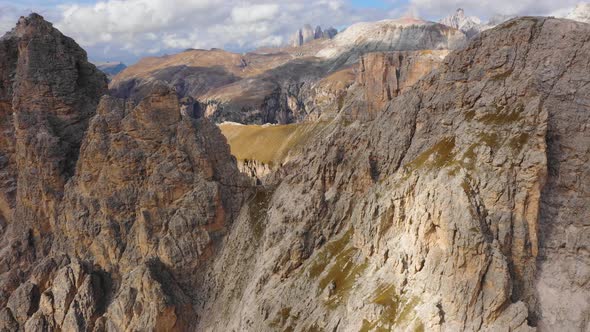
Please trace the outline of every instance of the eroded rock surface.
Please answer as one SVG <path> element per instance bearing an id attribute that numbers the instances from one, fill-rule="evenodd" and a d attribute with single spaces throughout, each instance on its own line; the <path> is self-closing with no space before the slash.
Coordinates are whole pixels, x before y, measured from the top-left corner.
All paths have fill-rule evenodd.
<path id="1" fill-rule="evenodd" d="M 90 118 L 95 114 L 98 99 L 106 90 L 106 79 L 96 68 L 87 61 L 86 52 L 71 39 L 62 35 L 40 16 L 33 14 L 26 18 L 21 18 L 15 28 L 0 39 L 2 83 L 0 87 L 2 140 L 1 155 L 0 225 L 3 232 L 0 244 L 0 306 L 5 305 L 8 296 L 31 269 L 31 263 L 49 252 L 64 185 L 73 174 L 81 142 Z"/>
<path id="2" fill-rule="evenodd" d="M 0 94 L 2 178 L 0 196 L 0 330 L 15 331 L 170 331 L 367 331 L 384 330 L 473 331 L 588 330 L 590 307 L 590 254 L 587 249 L 590 191 L 589 80 L 590 25 L 567 20 L 527 17 L 508 22 L 478 35 L 467 47 L 442 58 L 423 57 L 420 52 L 377 53 L 363 56 L 358 72 L 346 66 L 321 79 L 327 86 L 287 85 L 277 93 L 288 108 L 306 112 L 289 94 L 326 97 L 325 105 L 338 104 L 329 118 L 316 117 L 322 133 L 298 142 L 301 152 L 267 173 L 262 187 L 241 173 L 219 128 L 202 116 L 189 99 L 179 100 L 178 91 L 155 83 L 140 100 L 103 96 L 105 77 L 85 61 L 84 52 L 37 15 L 31 15 L 1 40 Z M 303 62 L 273 72 L 274 76 L 291 69 L 302 76 L 316 69 Z M 267 172 L 265 165 L 243 163 L 240 168 Z M 39 64 L 55 57 L 53 72 Z M 356 101 L 371 106 L 356 109 L 357 116 L 351 116 Z"/>
<path id="3" fill-rule="evenodd" d="M 364 53 L 402 51 L 432 51 L 436 53 L 464 47 L 466 38 L 462 31 L 441 24 L 410 19 L 357 23 L 336 36 L 335 30 L 306 27 L 297 32 L 296 45 L 272 50 L 263 49 L 243 54 L 232 53 L 217 49 L 207 50 L 187 50 L 176 55 L 144 59 L 115 77 L 110 85 L 111 95 L 131 99 L 137 102 L 145 97 L 154 86 L 166 84 L 175 89 L 180 96 L 188 96 L 197 101 L 201 114 L 217 123 L 229 121 L 245 124 L 283 124 L 296 123 L 318 118 L 321 107 L 335 113 L 340 109 L 332 110 L 338 102 L 322 96 L 324 87 L 341 73 L 355 67 Z M 327 95 L 342 95 L 346 84 L 338 92 L 328 91 Z M 328 90 L 334 89 L 334 84 Z"/>
<path id="4" fill-rule="evenodd" d="M 20 20 L 16 28 L 2 38 L 2 108 L 2 177 L 1 217 L 0 266 L 0 331 L 28 330 L 100 331 L 107 330 L 189 330 L 194 323 L 191 298 L 183 287 L 195 278 L 193 272 L 213 254 L 213 248 L 238 213 L 244 197 L 248 196 L 251 186 L 240 172 L 219 129 L 208 120 L 195 118 L 197 114 L 188 101 L 180 101 L 175 91 L 157 85 L 139 104 L 106 96 L 96 105 L 106 90 L 106 77 L 86 61 L 86 54 L 74 41 L 62 35 L 40 16 L 34 14 Z"/>
<path id="5" fill-rule="evenodd" d="M 203 283 L 207 296 L 199 315 L 209 317 L 198 324 L 201 329 L 272 330 L 372 330 L 377 329 L 446 331 L 469 330 L 588 330 L 589 290 L 586 276 L 588 253 L 584 249 L 587 191 L 588 171 L 580 169 L 588 160 L 588 64 L 588 25 L 556 19 L 521 18 L 482 33 L 466 49 L 450 54 L 438 70 L 395 98 L 373 122 L 342 125 L 316 143 L 276 174 L 276 181 L 247 205 L 249 213 L 241 215 Z"/>

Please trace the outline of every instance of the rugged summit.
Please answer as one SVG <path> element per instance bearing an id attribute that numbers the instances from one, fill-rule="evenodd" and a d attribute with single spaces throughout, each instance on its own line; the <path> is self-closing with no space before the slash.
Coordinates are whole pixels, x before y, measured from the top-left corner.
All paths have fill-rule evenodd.
<path id="1" fill-rule="evenodd" d="M 50 252 L 58 217 L 59 206 L 66 182 L 73 176 L 84 134 L 90 119 L 95 114 L 98 101 L 107 88 L 105 76 L 87 61 L 86 53 L 71 39 L 62 35 L 40 16 L 33 14 L 27 18 L 21 17 L 16 27 L 0 39 L 1 65 L 2 145 L 1 223 L 0 258 L 0 306 L 4 308 L 0 325 L 14 321 L 22 325 L 38 306 L 40 284 L 22 284 L 34 270 L 35 262 L 46 256 Z"/>
<path id="2" fill-rule="evenodd" d="M 477 17 L 473 16 L 466 16 L 464 10 L 460 7 L 455 13 L 444 18 L 438 22 L 447 26 L 455 28 L 463 32 L 470 38 L 485 30 L 490 28 L 489 26 L 482 24 L 481 20 Z"/>
<path id="3" fill-rule="evenodd" d="M 106 77 L 87 61 L 85 52 L 72 40 L 62 35 L 40 16 L 33 14 L 20 20 L 15 29 L 1 39 L 2 65 L 2 163 L 2 193 L 0 257 L 0 330 L 112 330 L 127 326 L 134 330 L 187 329 L 193 324 L 191 299 L 178 285 L 191 279 L 193 270 L 213 254 L 213 246 L 239 212 L 243 198 L 250 190 L 218 128 L 207 120 L 195 119 L 195 114 L 181 104 L 175 92 L 166 87 L 154 87 L 148 96 L 137 104 L 106 96 L 99 100 L 106 91 Z"/>
<path id="4" fill-rule="evenodd" d="M 331 39 L 335 37 L 338 32 L 335 28 L 331 27 L 324 30 L 318 25 L 314 30 L 308 23 L 294 33 L 289 40 L 289 44 L 294 47 L 298 47 L 310 42 L 314 40 L 323 39 Z"/>
<path id="5" fill-rule="evenodd" d="M 33 14 L 26 18 L 21 18 L 15 28 L 1 39 L 2 83 L 0 94 L 2 98 L 2 121 L 4 140 L 2 155 L 4 177 L 11 177 L 2 184 L 2 219 L 8 222 L 8 233 L 14 233 L 17 239 L 27 239 L 22 245 L 31 244 L 40 256 L 47 251 L 51 238 L 43 235 L 50 233 L 56 222 L 58 205 L 66 182 L 73 174 L 81 143 L 90 118 L 94 115 L 99 97 L 106 92 L 106 79 L 94 66 L 88 63 L 86 53 L 71 39 L 62 35 L 40 16 Z"/>
<path id="6" fill-rule="evenodd" d="M 337 126 L 315 143 L 308 143 L 298 158 L 288 163 L 276 175 L 276 181 L 247 205 L 249 213 L 240 216 L 202 284 L 207 293 L 199 327 L 205 330 L 376 330 L 499 330 L 522 331 L 587 330 L 590 257 L 586 248 L 590 174 L 586 165 L 589 160 L 588 66 L 590 25 L 563 20 L 526 17 L 508 22 L 483 33 L 465 49 L 450 54 L 439 69 L 390 102 L 374 121 Z"/>

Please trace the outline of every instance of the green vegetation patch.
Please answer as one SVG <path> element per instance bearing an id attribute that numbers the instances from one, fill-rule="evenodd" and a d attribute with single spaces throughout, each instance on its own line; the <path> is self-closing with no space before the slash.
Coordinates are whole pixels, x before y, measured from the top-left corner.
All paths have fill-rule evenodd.
<path id="1" fill-rule="evenodd" d="M 287 324 L 290 318 L 292 319 L 294 324 L 300 317 L 297 315 L 292 315 L 292 307 L 286 307 L 280 309 L 275 318 L 270 322 L 270 326 L 276 330 L 286 332 L 290 332 L 294 330 L 293 326 Z"/>
<path id="2" fill-rule="evenodd" d="M 496 133 L 480 133 L 479 135 L 478 133 L 479 142 L 484 144 L 493 149 L 493 150 L 497 150 L 501 145 L 499 135 Z"/>
<path id="3" fill-rule="evenodd" d="M 492 76 L 492 80 L 505 80 L 512 74 L 512 70 L 508 70 L 506 71 L 497 73 Z"/>
<path id="4" fill-rule="evenodd" d="M 336 286 L 327 302 L 328 307 L 333 308 L 345 303 L 348 299 L 350 292 L 355 285 L 357 281 L 364 272 L 368 265 L 369 264 L 365 261 L 360 264 L 355 264 L 355 257 L 359 250 L 355 248 L 350 248 L 336 256 L 336 260 L 320 281 L 320 289 L 322 290 L 332 283 Z"/>
<path id="5" fill-rule="evenodd" d="M 517 104 L 514 108 L 510 109 L 507 107 L 501 107 L 497 105 L 495 109 L 491 109 L 478 119 L 480 122 L 491 125 L 502 125 L 511 124 L 516 122 L 522 119 L 522 114 L 524 110 L 524 106 L 521 104 Z"/>
<path id="6" fill-rule="evenodd" d="M 347 301 L 350 292 L 355 285 L 358 279 L 364 272 L 368 265 L 366 260 L 359 264 L 356 258 L 359 253 L 359 249 L 349 245 L 354 233 L 352 227 L 340 238 L 334 241 L 329 242 L 320 250 L 312 261 L 307 271 L 310 278 L 315 279 L 320 277 L 318 288 L 320 294 L 322 292 L 333 283 L 334 287 L 331 291 L 331 295 L 326 302 L 329 308 L 334 308 Z"/>
<path id="7" fill-rule="evenodd" d="M 399 327 L 407 326 L 411 322 L 416 319 L 415 308 L 420 302 L 418 298 L 414 297 L 409 299 L 404 296 L 398 295 L 394 286 L 385 284 L 378 287 L 374 293 L 371 302 L 382 307 L 381 315 L 378 320 L 372 322 L 365 319 L 360 330 L 361 332 L 378 331 L 392 331 Z M 419 330 L 422 325 L 420 321 L 416 329 Z"/>
<path id="8" fill-rule="evenodd" d="M 512 138 L 509 142 L 509 146 L 518 153 L 522 150 L 524 146 L 528 141 L 530 137 L 531 136 L 527 133 L 522 133 L 516 137 Z"/>
<path id="9" fill-rule="evenodd" d="M 325 245 L 317 254 L 316 258 L 312 262 L 309 268 L 309 276 L 314 279 L 318 277 L 326 268 L 332 259 L 334 257 L 343 251 L 344 249 L 349 243 L 352 238 L 354 232 L 352 228 L 351 228 L 339 239 L 330 242 Z"/>
<path id="10" fill-rule="evenodd" d="M 475 110 L 470 110 L 466 112 L 465 113 L 464 115 L 466 120 L 469 121 L 473 120 L 473 119 L 475 116 Z"/>
<path id="11" fill-rule="evenodd" d="M 290 152 L 306 145 L 317 134 L 327 127 L 328 122 L 314 122 L 312 123 L 303 123 L 283 125 L 243 125 L 232 123 L 226 123 L 218 125 L 222 132 L 227 139 L 231 149 L 231 153 L 239 160 L 255 160 L 270 165 L 277 165 L 282 163 Z"/>
<path id="12" fill-rule="evenodd" d="M 315 322 L 304 331 L 309 332 L 324 332 L 324 330 L 323 328 L 319 326 L 317 322 Z"/>
<path id="13" fill-rule="evenodd" d="M 256 190 L 256 194 L 249 203 L 249 224 L 252 231 L 256 239 L 256 240 L 260 240 L 264 232 L 265 228 L 265 221 L 268 210 L 269 204 L 275 190 L 273 190 L 259 186 Z"/>
<path id="14" fill-rule="evenodd" d="M 412 161 L 406 165 L 406 168 L 411 171 L 424 168 L 431 169 L 439 169 L 450 164 L 454 161 L 455 155 L 453 151 L 455 147 L 455 137 L 447 137 L 419 155 Z"/>

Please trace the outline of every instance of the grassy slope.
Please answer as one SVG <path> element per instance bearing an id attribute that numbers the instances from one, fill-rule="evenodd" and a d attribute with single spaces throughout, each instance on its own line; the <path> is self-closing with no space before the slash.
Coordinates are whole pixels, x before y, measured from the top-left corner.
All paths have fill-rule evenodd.
<path id="1" fill-rule="evenodd" d="M 219 126 L 222 132 L 226 137 L 230 145 L 232 154 L 239 160 L 256 160 L 271 165 L 276 165 L 284 162 L 290 152 L 305 145 L 313 136 L 326 128 L 327 122 L 314 122 L 312 123 L 301 123 L 297 124 L 264 126 L 258 125 L 242 125 L 230 123 L 219 124 Z"/>

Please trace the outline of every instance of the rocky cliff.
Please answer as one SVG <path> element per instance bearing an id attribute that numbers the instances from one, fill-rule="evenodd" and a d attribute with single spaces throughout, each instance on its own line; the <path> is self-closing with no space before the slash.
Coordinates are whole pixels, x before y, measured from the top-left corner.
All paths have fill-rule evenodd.
<path id="1" fill-rule="evenodd" d="M 0 304 L 3 308 L 1 321 L 22 324 L 38 305 L 39 285 L 21 284 L 34 272 L 35 262 L 44 257 L 50 252 L 57 222 L 59 206 L 66 182 L 73 176 L 82 140 L 90 119 L 95 113 L 98 100 L 106 90 L 106 77 L 87 61 L 86 53 L 71 39 L 64 36 L 40 16 L 33 14 L 26 18 L 20 18 L 16 27 L 0 39 L 2 84 L 0 88 L 2 101 L 2 172 L 1 209 L 2 231 L 0 245 Z"/>
<path id="2" fill-rule="evenodd" d="M 72 39 L 65 37 L 39 16 L 34 14 L 27 18 L 21 18 L 15 28 L 1 39 L 2 111 L 3 143 L 2 147 L 3 175 L 1 204 L 2 218 L 7 224 L 5 247 L 11 242 L 14 249 L 6 249 L 13 253 L 4 255 L 1 260 L 8 265 L 14 257 L 25 253 L 32 259 L 43 256 L 49 249 L 52 240 L 50 234 L 57 221 L 57 207 L 61 199 L 65 183 L 73 175 L 82 139 L 90 119 L 95 113 L 98 99 L 106 90 L 106 79 L 95 67 L 87 62 L 86 53 Z"/>
<path id="3" fill-rule="evenodd" d="M 338 32 L 335 28 L 331 27 L 324 30 L 318 25 L 314 30 L 308 23 L 301 28 L 296 31 L 289 39 L 289 44 L 294 47 L 298 47 L 310 42 L 314 40 L 323 39 L 331 39 L 335 37 Z"/>
<path id="4" fill-rule="evenodd" d="M 2 168 L 0 266 L 0 330 L 24 331 L 195 331 L 498 331 L 586 331 L 590 312 L 590 254 L 587 249 L 590 214 L 590 142 L 589 25 L 568 20 L 527 17 L 513 20 L 478 35 L 464 48 L 445 57 L 417 52 L 380 53 L 364 56 L 356 73 L 340 72 L 330 83 L 355 92 L 349 99 L 370 102 L 372 116 L 352 116 L 346 103 L 326 122 L 316 121 L 322 132 L 302 140 L 299 127 L 269 127 L 282 136 L 286 128 L 301 151 L 267 174 L 263 185 L 256 185 L 241 173 L 219 128 L 189 107 L 170 86 L 156 84 L 138 101 L 105 96 L 105 77 L 86 61 L 85 52 L 36 14 L 20 20 L 16 28 L 1 40 Z M 273 153 L 239 140 L 244 150 L 232 150 L 272 158 L 286 151 L 277 141 Z M 242 169 L 261 169 L 260 165 L 241 163 Z M 231 130 L 251 132 L 250 127 L 239 126 Z"/>
<path id="5" fill-rule="evenodd" d="M 258 50 L 244 54 L 237 54 L 215 49 L 211 50 L 188 50 L 176 55 L 144 59 L 115 77 L 110 85 L 111 94 L 116 97 L 132 99 L 137 102 L 146 96 L 155 85 L 167 84 L 175 89 L 180 96 L 194 98 L 204 116 L 218 123 L 226 121 L 248 124 L 288 124 L 316 118 L 326 99 L 315 100 L 317 87 L 329 82 L 340 73 L 357 65 L 361 56 L 373 52 L 406 51 L 439 51 L 456 49 L 465 45 L 466 37 L 461 31 L 440 24 L 418 20 L 404 19 L 355 24 L 336 36 L 331 29 L 324 31 L 319 27 L 314 30 L 308 25 L 298 32 L 298 41 L 296 47 L 287 47 L 278 49 Z M 326 108 L 333 108 L 331 102 Z M 343 90 L 336 93 L 342 96 Z"/>
<path id="6" fill-rule="evenodd" d="M 314 144 L 309 144 L 302 154 L 277 173 L 274 184 L 260 191 L 245 208 L 249 212 L 240 216 L 202 283 L 205 294 L 199 327 L 205 330 L 335 330 L 339 331 L 408 330 L 450 331 L 499 330 L 522 331 L 587 330 L 589 309 L 588 257 L 585 235 L 589 195 L 588 148 L 587 60 L 590 50 L 587 38 L 590 26 L 558 19 L 520 18 L 483 33 L 464 50 L 450 54 L 438 70 L 390 102 L 374 121 L 341 125 Z"/>
<path id="7" fill-rule="evenodd" d="M 3 144 L 2 235 L 0 258 L 0 331 L 53 330 L 79 331 L 129 328 L 136 330 L 189 329 L 194 323 L 191 297 L 180 287 L 193 279 L 192 272 L 212 255 L 215 245 L 239 212 L 242 200 L 249 192 L 248 180 L 241 175 L 225 141 L 218 128 L 207 120 L 194 118 L 184 109 L 175 92 L 166 87 L 156 87 L 138 104 L 110 97 L 99 98 L 106 93 L 106 77 L 86 61 L 86 53 L 72 40 L 62 35 L 40 16 L 34 14 L 21 19 L 14 30 L 2 38 L 2 110 Z"/>
<path id="8" fill-rule="evenodd" d="M 372 119 L 391 101 L 418 82 L 422 78 L 438 68 L 442 63 L 449 51 L 406 51 L 382 53 L 381 52 L 369 53 L 361 57 L 355 83 L 347 92 L 342 112 L 353 119 Z"/>
<path id="9" fill-rule="evenodd" d="M 474 16 L 466 16 L 464 10 L 460 7 L 455 13 L 444 18 L 438 22 L 447 26 L 455 28 L 465 33 L 468 38 L 470 38 L 485 30 L 491 27 L 483 24 L 479 18 Z M 498 24 L 502 22 L 498 22 Z"/>

